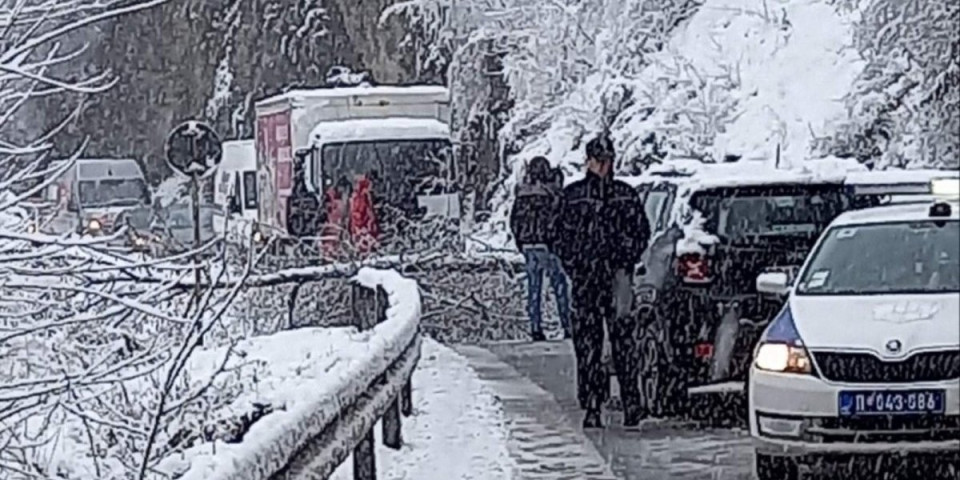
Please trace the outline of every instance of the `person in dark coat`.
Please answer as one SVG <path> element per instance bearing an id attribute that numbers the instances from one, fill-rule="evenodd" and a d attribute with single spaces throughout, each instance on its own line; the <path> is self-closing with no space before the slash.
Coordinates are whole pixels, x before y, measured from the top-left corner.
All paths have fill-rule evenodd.
<path id="1" fill-rule="evenodd" d="M 574 346 L 577 359 L 578 400 L 585 411 L 584 428 L 601 428 L 601 408 L 609 393 L 609 379 L 602 361 L 605 322 L 610 335 L 613 361 L 621 387 L 625 426 L 632 427 L 638 425 L 641 417 L 639 384 L 637 336 L 635 332 L 635 322 L 631 320 L 632 296 L 630 281 L 649 240 L 650 233 L 643 207 L 635 190 L 626 183 L 613 179 L 614 149 L 609 137 L 599 136 L 586 144 L 587 170 L 585 178 L 569 185 L 562 192 L 557 223 L 555 249 L 571 281 L 573 309 L 572 325 Z"/>
<path id="2" fill-rule="evenodd" d="M 528 284 L 527 299 L 528 314 L 531 327 L 531 337 L 533 341 L 546 341 L 542 328 L 542 319 L 541 294 L 544 275 L 548 277 L 556 297 L 560 319 L 564 332 L 564 338 L 570 338 L 570 325 L 569 292 L 567 280 L 558 259 L 550 249 L 555 239 L 554 231 L 557 211 L 562 185 L 562 177 L 558 180 L 547 159 L 541 156 L 532 159 L 528 166 L 524 181 L 516 187 L 514 205 L 510 217 L 510 227 L 517 247 L 524 254 Z"/>

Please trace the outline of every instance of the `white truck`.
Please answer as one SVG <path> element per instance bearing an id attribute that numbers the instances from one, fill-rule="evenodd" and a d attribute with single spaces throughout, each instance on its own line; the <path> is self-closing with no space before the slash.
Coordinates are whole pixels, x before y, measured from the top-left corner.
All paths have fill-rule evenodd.
<path id="1" fill-rule="evenodd" d="M 417 214 L 438 214 L 452 219 L 460 216 L 459 194 L 453 186 L 456 176 L 450 128 L 449 91 L 442 86 L 375 86 L 297 90 L 262 100 L 256 104 L 256 161 L 259 187 L 258 222 L 263 235 L 302 236 L 290 223 L 291 197 L 312 196 L 312 209 L 323 208 L 324 192 L 342 178 L 352 182 L 356 176 L 375 174 L 374 192 L 378 199 L 405 212 Z"/>

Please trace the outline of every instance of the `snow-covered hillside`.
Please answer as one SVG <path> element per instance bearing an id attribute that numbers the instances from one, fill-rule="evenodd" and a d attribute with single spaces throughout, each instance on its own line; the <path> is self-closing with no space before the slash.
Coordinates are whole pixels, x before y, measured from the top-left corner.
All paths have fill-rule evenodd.
<path id="1" fill-rule="evenodd" d="M 492 223 L 500 223 L 508 211 L 512 186 L 522 173 L 522 164 L 534 155 L 543 154 L 573 177 L 582 169 L 584 140 L 605 127 L 609 128 L 620 153 L 620 172 L 637 173 L 647 162 L 686 156 L 719 162 L 729 157 L 774 162 L 778 143 L 782 151 L 781 167 L 795 166 L 812 157 L 824 156 L 834 131 L 848 120 L 845 99 L 865 66 L 854 45 L 855 24 L 859 19 L 859 9 L 840 8 L 828 0 L 706 0 L 677 24 L 659 50 L 641 59 L 623 59 L 631 55 L 629 46 L 613 45 L 607 63 L 581 79 L 566 79 L 569 92 L 550 102 L 524 85 L 513 85 L 518 108 L 502 134 L 504 142 L 522 145 L 517 154 L 507 158 L 507 177 L 494 196 Z M 507 58 L 507 68 L 515 82 L 525 78 L 516 71 L 530 67 Z M 639 27 L 619 19 L 614 34 L 633 35 Z M 645 2 L 629 2 L 615 15 L 631 18 L 632 5 Z M 612 35 L 608 28 L 596 28 L 595 35 Z M 487 238 L 491 243 L 500 244 L 505 238 L 498 238 Z M 489 225 L 490 233 L 503 227 Z M 539 118 L 529 114 L 538 109 Z"/>
<path id="2" fill-rule="evenodd" d="M 649 64 L 633 78 L 603 79 L 602 71 L 580 84 L 579 91 L 569 95 L 546 134 L 531 139 L 514 161 L 518 163 L 536 154 L 545 154 L 572 172 L 582 160 L 582 150 L 573 148 L 579 136 L 600 129 L 601 96 L 619 87 L 626 90 L 630 105 L 617 114 L 611 128 L 625 169 L 633 169 L 646 155 L 722 159 L 727 156 L 773 160 L 777 144 L 781 145 L 784 166 L 796 165 L 816 153 L 818 139 L 830 136 L 837 123 L 846 120 L 845 98 L 864 65 L 853 45 L 853 23 L 859 13 L 837 9 L 824 0 L 786 1 L 707 0 L 671 37 L 662 50 L 649 58 Z M 564 109 L 594 112 L 597 121 L 579 131 L 561 113 Z"/>
<path id="3" fill-rule="evenodd" d="M 773 160 L 776 144 L 781 144 L 784 166 L 796 165 L 814 154 L 817 138 L 827 137 L 846 116 L 844 100 L 864 64 L 853 46 L 853 14 L 840 11 L 823 1 L 791 1 L 745 2 L 741 0 L 708 0 L 684 27 L 675 34 L 666 48 L 641 75 L 635 84 L 640 98 L 652 98 L 659 107 L 650 117 L 643 114 L 646 104 L 642 100 L 619 116 L 616 133 L 626 159 L 642 154 L 641 140 L 653 132 L 664 142 L 667 152 L 689 156 L 709 155 L 716 159 L 732 156 L 754 159 L 767 158 Z M 676 83 L 675 89 L 661 87 Z"/>
<path id="4" fill-rule="evenodd" d="M 620 172 L 635 173 L 649 163 L 677 157 L 697 158 L 715 162 L 742 159 L 773 161 L 779 144 L 784 168 L 816 158 L 846 155 L 881 166 L 955 166 L 958 136 L 945 132 L 958 121 L 945 111 L 957 102 L 960 74 L 960 27 L 959 4 L 946 0 L 428 0 L 401 0 L 388 13 L 401 12 L 427 33 L 426 60 L 448 55 L 453 90 L 478 89 L 475 69 L 461 68 L 475 57 L 499 52 L 514 105 L 499 138 L 504 149 L 502 177 L 493 194 L 492 232 L 500 231 L 514 185 L 526 160 L 541 153 L 572 176 L 581 171 L 586 137 L 609 128 L 620 152 Z M 482 103 L 471 107 L 471 114 L 484 115 Z M 484 41 L 495 47 L 474 48 Z M 482 92 L 474 95 L 480 103 L 485 97 Z"/>

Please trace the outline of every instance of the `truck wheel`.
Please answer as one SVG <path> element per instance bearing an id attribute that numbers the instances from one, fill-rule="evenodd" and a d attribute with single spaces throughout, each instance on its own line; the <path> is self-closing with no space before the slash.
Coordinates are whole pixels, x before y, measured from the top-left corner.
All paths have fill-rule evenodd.
<path id="1" fill-rule="evenodd" d="M 795 459 L 788 457 L 763 454 L 757 452 L 755 455 L 755 476 L 757 480 L 799 480 L 800 477 L 798 465 Z"/>

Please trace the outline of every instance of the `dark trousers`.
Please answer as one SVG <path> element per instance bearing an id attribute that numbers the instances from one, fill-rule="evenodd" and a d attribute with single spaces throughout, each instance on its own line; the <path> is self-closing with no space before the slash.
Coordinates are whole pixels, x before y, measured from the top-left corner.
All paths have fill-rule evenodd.
<path id="1" fill-rule="evenodd" d="M 636 321 L 630 316 L 617 318 L 614 302 L 614 287 L 612 278 L 594 278 L 579 276 L 572 281 L 573 292 L 572 333 L 577 365 L 578 399 L 582 409 L 599 409 L 608 398 L 610 389 L 608 372 L 602 362 L 604 335 L 603 325 L 605 321 L 610 335 L 612 358 L 620 386 L 622 400 L 626 412 L 631 413 L 640 407 L 638 334 Z"/>

